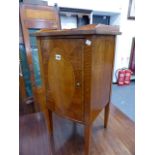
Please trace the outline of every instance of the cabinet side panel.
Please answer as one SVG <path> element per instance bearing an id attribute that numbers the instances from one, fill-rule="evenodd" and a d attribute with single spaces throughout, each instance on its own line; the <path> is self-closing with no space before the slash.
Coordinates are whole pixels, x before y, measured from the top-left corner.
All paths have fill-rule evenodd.
<path id="1" fill-rule="evenodd" d="M 104 36 L 100 37 L 95 36 L 93 39 L 92 61 L 92 65 L 91 76 L 92 77 L 91 82 L 91 120 L 92 122 L 110 100 L 111 89 L 112 77 L 113 68 L 114 54 L 114 49 L 115 37 L 113 36 Z"/>

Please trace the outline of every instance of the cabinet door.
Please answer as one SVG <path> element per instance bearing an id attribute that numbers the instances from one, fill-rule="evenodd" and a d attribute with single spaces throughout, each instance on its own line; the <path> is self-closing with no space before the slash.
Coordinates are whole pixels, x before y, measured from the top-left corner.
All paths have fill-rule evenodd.
<path id="1" fill-rule="evenodd" d="M 83 87 L 83 81 L 82 74 L 83 76 L 82 65 L 83 67 L 82 60 L 83 40 L 81 39 L 48 39 L 42 41 L 42 45 L 43 49 L 42 52 L 44 61 L 45 79 L 46 88 L 47 100 L 47 106 L 54 111 L 59 114 L 74 120 L 83 121 Z"/>

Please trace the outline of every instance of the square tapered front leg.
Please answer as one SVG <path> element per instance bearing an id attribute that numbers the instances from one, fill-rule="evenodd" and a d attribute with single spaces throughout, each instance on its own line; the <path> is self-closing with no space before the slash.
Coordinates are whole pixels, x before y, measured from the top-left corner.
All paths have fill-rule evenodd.
<path id="1" fill-rule="evenodd" d="M 109 117 L 110 107 L 110 103 L 109 103 L 105 106 L 104 119 L 104 128 L 107 128 Z"/>
<path id="2" fill-rule="evenodd" d="M 51 111 L 47 109 L 46 109 L 44 113 L 45 115 L 45 117 L 46 125 L 50 136 L 53 132 L 53 122 L 52 115 L 52 111 Z"/>
<path id="3" fill-rule="evenodd" d="M 90 150 L 91 136 L 91 125 L 85 125 L 84 134 L 84 143 L 85 141 L 84 146 L 84 155 L 90 155 Z"/>

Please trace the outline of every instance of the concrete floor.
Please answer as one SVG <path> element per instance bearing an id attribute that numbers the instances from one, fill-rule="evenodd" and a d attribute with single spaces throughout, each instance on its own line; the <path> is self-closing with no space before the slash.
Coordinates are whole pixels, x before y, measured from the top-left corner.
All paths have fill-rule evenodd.
<path id="1" fill-rule="evenodd" d="M 113 84 L 112 87 L 112 104 L 113 104 L 119 109 L 132 120 L 135 121 L 135 83 L 133 80 L 129 86 L 118 86 L 117 84 Z"/>

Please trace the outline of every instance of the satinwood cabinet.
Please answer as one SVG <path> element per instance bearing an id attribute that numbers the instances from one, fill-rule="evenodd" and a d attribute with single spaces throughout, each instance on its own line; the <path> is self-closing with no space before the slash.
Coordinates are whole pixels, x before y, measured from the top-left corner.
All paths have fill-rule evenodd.
<path id="1" fill-rule="evenodd" d="M 46 118 L 48 123 L 49 131 L 52 131 L 52 122 L 48 117 L 53 112 L 61 116 L 74 121 L 84 124 L 85 128 L 84 130 L 85 142 L 85 154 L 88 155 L 90 150 L 89 148 L 90 138 L 91 132 L 90 132 L 92 123 L 103 109 L 105 108 L 105 116 L 104 125 L 106 128 L 108 120 L 110 102 L 111 90 L 112 76 L 114 59 L 115 43 L 116 35 L 120 34 L 118 26 L 110 26 L 99 24 L 101 25 L 89 25 L 81 27 L 77 29 L 65 30 L 43 30 L 34 34 L 37 38 L 42 78 L 44 82 L 45 94 L 47 106 Z"/>

